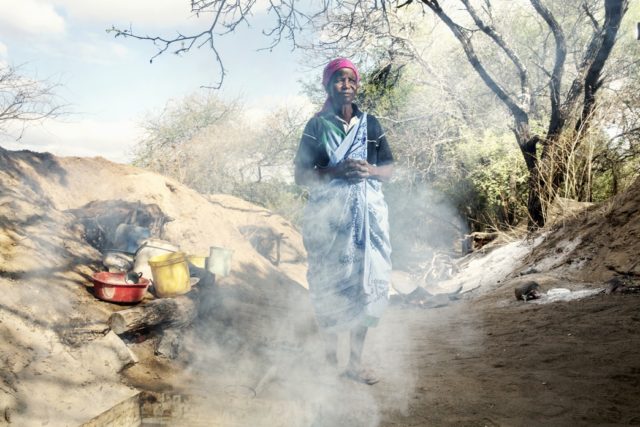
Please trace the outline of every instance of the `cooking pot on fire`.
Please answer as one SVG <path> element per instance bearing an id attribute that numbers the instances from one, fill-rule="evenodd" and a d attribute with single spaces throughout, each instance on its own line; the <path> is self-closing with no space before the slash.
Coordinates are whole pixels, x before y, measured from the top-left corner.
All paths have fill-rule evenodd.
<path id="1" fill-rule="evenodd" d="M 161 255 L 179 252 L 180 248 L 179 247 L 161 239 L 149 238 L 150 239 L 145 239 L 135 253 L 135 260 L 133 268 L 134 272 L 142 273 L 142 277 L 151 278 L 152 274 L 151 268 L 148 262 L 150 258 Z"/>

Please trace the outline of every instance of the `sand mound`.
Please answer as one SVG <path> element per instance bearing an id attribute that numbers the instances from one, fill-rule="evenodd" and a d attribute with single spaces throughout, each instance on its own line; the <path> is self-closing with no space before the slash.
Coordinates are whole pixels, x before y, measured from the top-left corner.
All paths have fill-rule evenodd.
<path id="1" fill-rule="evenodd" d="M 571 277 L 575 280 L 596 283 L 605 281 L 615 276 L 623 276 L 636 277 L 640 276 L 640 262 L 637 255 L 640 251 L 640 218 L 638 211 L 640 204 L 640 178 L 628 190 L 602 205 L 592 206 L 562 221 L 558 221 L 548 232 L 544 242 L 537 246 L 524 261 L 525 269 L 532 268 L 541 272 L 552 272 Z"/>
<path id="2" fill-rule="evenodd" d="M 223 246 L 233 250 L 232 273 L 218 282 L 223 297 L 227 291 L 236 305 L 224 308 L 225 328 L 251 331 L 256 336 L 269 337 L 270 322 L 286 321 L 287 317 L 298 316 L 290 325 L 313 324 L 312 314 L 305 288 L 305 254 L 300 235 L 287 221 L 259 207 L 230 196 L 214 196 L 208 198 L 170 179 L 130 166 L 112 163 L 102 158 L 64 158 L 26 151 L 10 152 L 0 148 L 0 275 L 3 297 L 0 307 L 0 353 L 7 368 L 0 379 L 0 406 L 7 409 L 6 418 L 18 424 L 30 419 L 55 420 L 60 424 L 78 424 L 121 400 L 133 391 L 120 383 L 118 373 L 129 361 L 103 369 L 104 365 L 87 363 L 85 355 L 91 353 L 103 360 L 107 354 L 121 351 L 114 342 L 101 342 L 104 338 L 97 325 L 104 324 L 110 313 L 123 307 L 96 300 L 87 287 L 92 272 L 101 269 L 101 252 L 86 241 L 87 230 L 80 225 L 76 215 L 91 203 L 110 201 L 157 207 L 167 219 L 158 237 L 172 242 L 189 254 L 208 254 L 209 246 Z M 91 396 L 95 406 L 86 409 L 87 385 L 96 382 L 113 389 L 109 393 Z M 41 379 L 47 379 L 52 387 L 36 402 L 30 398 L 42 384 Z M 283 329 L 278 336 L 296 340 L 305 331 Z M 69 359 L 85 365 L 80 369 L 69 364 Z M 55 398 L 64 391 L 65 405 Z M 96 348 L 101 346 L 106 349 L 101 354 Z M 32 334 L 16 332 L 26 329 Z"/>

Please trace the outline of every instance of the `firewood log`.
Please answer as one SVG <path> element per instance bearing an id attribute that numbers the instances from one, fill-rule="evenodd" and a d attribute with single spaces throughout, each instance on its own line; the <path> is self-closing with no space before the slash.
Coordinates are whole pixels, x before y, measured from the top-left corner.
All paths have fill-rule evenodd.
<path id="1" fill-rule="evenodd" d="M 191 297 L 185 295 L 172 298 L 162 298 L 149 301 L 148 303 L 113 313 L 109 318 L 108 323 L 109 327 L 117 334 L 136 331 L 161 324 L 174 327 L 178 327 L 187 325 L 192 322 L 197 313 L 197 305 Z"/>

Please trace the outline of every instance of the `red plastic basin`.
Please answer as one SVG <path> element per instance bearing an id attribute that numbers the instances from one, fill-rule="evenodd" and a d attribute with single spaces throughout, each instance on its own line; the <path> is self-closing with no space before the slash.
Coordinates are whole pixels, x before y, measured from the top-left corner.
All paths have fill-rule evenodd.
<path id="1" fill-rule="evenodd" d="M 92 275 L 94 287 L 94 292 L 97 297 L 103 300 L 112 302 L 129 303 L 135 303 L 141 301 L 150 283 L 148 279 L 140 277 L 137 284 L 125 281 L 126 273 L 97 272 Z"/>

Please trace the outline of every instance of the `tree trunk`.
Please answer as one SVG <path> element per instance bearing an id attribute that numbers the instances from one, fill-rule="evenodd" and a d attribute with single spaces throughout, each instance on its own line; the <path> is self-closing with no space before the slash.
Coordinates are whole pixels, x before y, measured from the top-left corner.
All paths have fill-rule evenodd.
<path id="1" fill-rule="evenodd" d="M 564 117 L 570 114 L 577 115 L 577 120 L 571 121 L 572 125 L 563 121 L 562 126 L 556 132 L 547 134 L 548 139 L 543 156 L 543 163 L 549 163 L 550 188 L 548 190 L 549 194 L 555 194 L 565 181 L 569 157 L 584 137 L 596 106 L 596 95 L 603 83 L 602 72 L 614 46 L 621 22 L 628 8 L 628 0 L 605 0 L 605 17 L 602 29 L 595 33 L 584 56 L 583 64 L 578 76 L 574 82 L 561 113 Z M 578 93 L 583 93 L 582 105 L 580 109 Z M 562 132 L 572 132 L 572 134 L 562 136 Z M 572 147 L 567 146 L 572 141 Z"/>
<path id="2" fill-rule="evenodd" d="M 535 149 L 540 138 L 530 135 L 528 119 L 532 104 L 531 91 L 526 68 L 515 52 L 493 26 L 484 21 L 468 0 L 460 0 L 478 28 L 492 40 L 496 47 L 507 54 L 520 78 L 519 99 L 510 94 L 517 92 L 507 90 L 488 71 L 476 53 L 472 40 L 473 31 L 457 23 L 442 8 L 438 0 L 420 0 L 429 8 L 448 26 L 460 43 L 468 61 L 486 85 L 501 101 L 513 116 L 515 125 L 514 133 L 526 163 L 529 175 L 528 184 L 528 196 L 529 230 L 545 226 L 545 202 L 551 200 L 566 178 L 567 164 L 570 154 L 583 136 L 594 109 L 597 91 L 602 85 L 602 71 L 613 47 L 620 23 L 628 7 L 628 0 L 604 0 L 605 16 L 603 25 L 596 30 L 584 54 L 576 76 L 563 103 L 561 100 L 561 86 L 567 52 L 566 41 L 562 28 L 549 9 L 539 0 L 530 0 L 537 13 L 547 24 L 554 37 L 556 47 L 554 67 L 549 80 L 551 115 L 542 155 L 539 160 Z M 574 135 L 567 135 L 567 130 L 575 130 Z M 565 141 L 572 141 L 569 146 Z"/>
<path id="3" fill-rule="evenodd" d="M 136 331 L 161 324 L 167 324 L 175 327 L 187 325 L 193 321 L 197 313 L 197 307 L 193 300 L 188 296 L 183 295 L 175 298 L 162 298 L 149 301 L 148 303 L 113 313 L 108 320 L 109 327 L 117 334 Z"/>
<path id="4" fill-rule="evenodd" d="M 536 151 L 538 139 L 537 137 L 532 137 L 524 144 L 519 146 L 523 154 L 529 175 L 528 180 L 528 197 L 527 208 L 529 216 L 528 225 L 528 229 L 531 231 L 537 228 L 544 226 L 545 222 L 544 210 L 542 201 L 544 197 L 541 191 L 545 188 L 541 184 L 541 179 Z"/>

